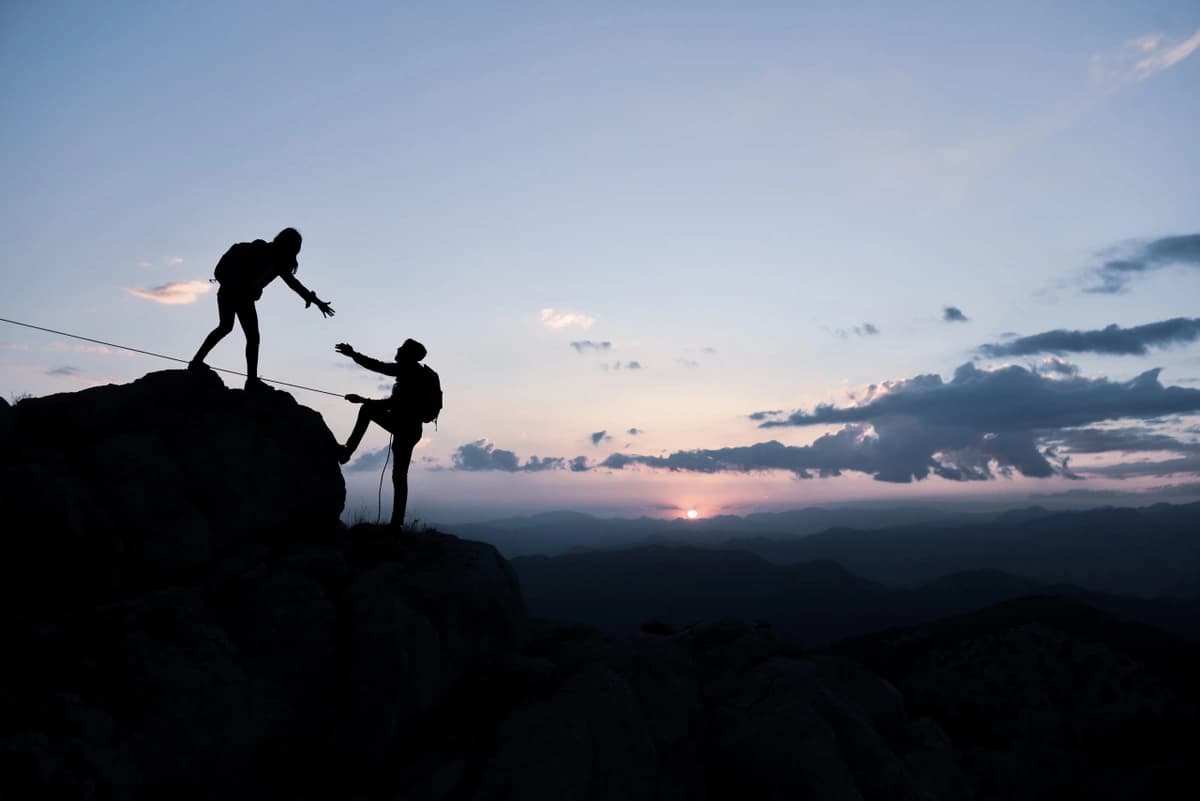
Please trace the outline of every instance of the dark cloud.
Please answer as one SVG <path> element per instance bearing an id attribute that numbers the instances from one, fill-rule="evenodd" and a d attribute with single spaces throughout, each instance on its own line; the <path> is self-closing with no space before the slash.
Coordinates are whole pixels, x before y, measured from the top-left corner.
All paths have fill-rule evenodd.
<path id="1" fill-rule="evenodd" d="M 1161 461 L 1140 461 L 1092 467 L 1087 468 L 1086 472 L 1090 475 L 1094 475 L 1117 479 L 1124 479 L 1149 476 L 1165 476 L 1200 473 L 1200 454 L 1194 454 Z"/>
<path id="2" fill-rule="evenodd" d="M 590 434 L 589 437 L 593 446 L 597 446 L 602 442 L 607 441 L 611 441 L 612 437 L 608 435 L 606 430 L 601 430 Z"/>
<path id="3" fill-rule="evenodd" d="M 1070 474 L 1066 460 L 1053 446 L 1041 447 L 1042 442 L 1057 436 L 1058 446 L 1065 446 L 1063 428 L 1077 428 L 1108 420 L 1152 417 L 1200 410 L 1200 390 L 1162 386 L 1154 369 L 1128 382 L 1080 378 L 1052 379 L 1018 366 L 983 372 L 970 363 L 960 366 L 949 383 L 932 374 L 884 384 L 867 402 L 851 407 L 818 406 L 813 412 L 798 411 L 780 420 L 781 413 L 757 412 L 752 416 L 762 428 L 838 424 L 844 426 L 806 446 L 787 446 L 775 441 L 722 449 L 682 451 L 660 456 L 613 453 L 600 466 L 618 470 L 630 465 L 698 472 L 786 470 L 802 478 L 837 475 L 847 470 L 866 473 L 881 481 L 908 482 L 934 475 L 955 481 L 982 480 L 1019 473 L 1032 477 Z"/>
<path id="4" fill-rule="evenodd" d="M 1149 348 L 1163 348 L 1192 342 L 1200 337 L 1200 318 L 1185 318 L 1181 317 L 1124 329 L 1114 323 L 1102 329 L 1085 331 L 1058 329 L 1002 343 L 991 343 L 980 346 L 979 351 L 986 356 L 993 357 L 1028 355 L 1040 353 L 1091 353 L 1117 355 L 1145 355 Z"/>
<path id="5" fill-rule="evenodd" d="M 1098 282 L 1084 290 L 1092 293 L 1111 294 L 1124 292 L 1133 278 L 1148 272 L 1172 265 L 1200 267 L 1200 233 L 1168 237 L 1153 240 L 1134 242 L 1110 251 L 1106 260 L 1093 270 L 1092 277 Z"/>
<path id="6" fill-rule="evenodd" d="M 894 417 L 907 417 L 932 426 L 963 426 L 991 432 L 1077 427 L 1107 420 L 1150 417 L 1200 411 L 1200 390 L 1164 386 L 1159 382 L 1160 367 L 1147 371 L 1128 382 L 1113 382 L 1105 378 L 1053 380 L 1017 365 L 994 370 L 981 370 L 969 362 L 960 366 L 949 383 L 934 373 L 884 385 L 886 390 L 864 405 L 841 408 L 823 405 L 810 412 L 798 411 L 781 420 L 763 420 L 761 428 L 839 423 L 874 422 Z"/>
<path id="7" fill-rule="evenodd" d="M 452 470 L 473 472 L 484 471 L 521 472 L 540 472 L 550 470 L 565 469 L 568 465 L 567 460 L 562 457 L 543 457 L 532 456 L 523 465 L 514 452 L 498 448 L 484 439 L 460 446 L 452 456 Z"/>
<path id="8" fill-rule="evenodd" d="M 1133 426 L 1118 428 L 1092 428 L 1064 429 L 1046 437 L 1044 441 L 1057 448 L 1062 448 L 1074 454 L 1115 452 L 1127 453 L 1160 451 L 1182 453 L 1200 453 L 1200 442 L 1181 440 L 1145 426 Z"/>
<path id="9" fill-rule="evenodd" d="M 44 373 L 49 376 L 62 377 L 69 377 L 77 375 L 79 372 L 79 368 L 72 366 L 61 366 L 48 370 Z"/>
<path id="10" fill-rule="evenodd" d="M 626 433 L 631 436 L 637 436 L 645 432 L 643 430 L 636 427 L 632 427 L 627 429 Z"/>
<path id="11" fill-rule="evenodd" d="M 587 351 L 607 351 L 611 349 L 612 345 L 611 341 L 600 341 L 582 340 L 570 342 L 570 347 L 576 350 L 576 352 L 581 354 Z"/>
<path id="12" fill-rule="evenodd" d="M 784 410 L 780 410 L 764 410 L 754 412 L 748 415 L 748 418 L 753 421 L 761 421 L 780 416 L 780 415 L 784 414 Z"/>
<path id="13" fill-rule="evenodd" d="M 943 309 L 943 314 L 942 318 L 944 322 L 968 322 L 968 319 L 964 313 L 958 308 L 954 306 L 945 306 Z"/>
<path id="14" fill-rule="evenodd" d="M 879 329 L 873 324 L 868 322 L 860 325 L 856 325 L 849 328 L 834 329 L 833 333 L 841 338 L 846 339 L 853 335 L 862 337 L 867 336 L 875 336 L 879 334 Z"/>
<path id="15" fill-rule="evenodd" d="M 586 456 L 581 455 L 574 458 L 569 461 L 568 466 L 569 470 L 573 472 L 587 472 L 590 468 Z"/>
<path id="16" fill-rule="evenodd" d="M 625 368 L 629 370 L 639 370 L 643 367 L 639 361 L 630 361 L 625 364 Z"/>

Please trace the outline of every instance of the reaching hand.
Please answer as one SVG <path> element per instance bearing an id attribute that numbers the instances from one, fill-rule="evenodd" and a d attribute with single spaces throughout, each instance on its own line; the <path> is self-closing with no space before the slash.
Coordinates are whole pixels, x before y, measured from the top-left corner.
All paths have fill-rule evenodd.
<path id="1" fill-rule="evenodd" d="M 325 318 L 334 316 L 335 312 L 329 303 L 315 298 L 315 303 Z"/>
<path id="2" fill-rule="evenodd" d="M 339 353 L 346 356 L 353 356 L 355 352 L 352 346 L 346 343 L 339 343 L 335 346 L 335 350 Z"/>
<path id="3" fill-rule="evenodd" d="M 362 396 L 352 393 L 344 396 L 346 400 L 352 403 L 359 404 L 365 403 L 368 400 Z"/>

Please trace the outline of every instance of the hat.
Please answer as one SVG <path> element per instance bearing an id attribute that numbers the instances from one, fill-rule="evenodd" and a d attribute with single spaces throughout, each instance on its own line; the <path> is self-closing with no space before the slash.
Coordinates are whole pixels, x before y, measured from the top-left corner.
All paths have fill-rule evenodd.
<path id="1" fill-rule="evenodd" d="M 425 346 L 415 340 L 410 338 L 405 340 L 400 349 L 400 353 L 418 362 L 424 359 L 427 354 Z"/>

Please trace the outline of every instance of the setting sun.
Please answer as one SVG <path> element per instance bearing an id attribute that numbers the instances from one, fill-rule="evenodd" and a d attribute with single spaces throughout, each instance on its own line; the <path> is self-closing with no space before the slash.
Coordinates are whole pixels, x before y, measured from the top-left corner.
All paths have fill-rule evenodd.
<path id="1" fill-rule="evenodd" d="M 698 511 L 694 509 L 691 509 L 686 512 L 687 519 L 693 520 L 696 519 L 699 515 Z"/>

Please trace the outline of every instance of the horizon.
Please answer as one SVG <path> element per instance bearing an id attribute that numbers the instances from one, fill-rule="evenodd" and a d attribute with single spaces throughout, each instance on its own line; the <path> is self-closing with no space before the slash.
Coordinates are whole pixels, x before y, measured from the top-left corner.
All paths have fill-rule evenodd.
<path id="1" fill-rule="evenodd" d="M 364 6 L 348 11 L 223 3 L 172 10 L 146 5 L 0 8 L 0 164 L 10 188 L 0 202 L 0 316 L 186 359 L 218 320 L 211 271 L 226 248 L 295 226 L 305 235 L 297 277 L 338 311 L 327 321 L 275 281 L 260 300 L 262 375 L 338 393 L 386 394 L 389 382 L 335 354 L 338 341 L 385 361 L 407 336 L 423 341 L 445 389 L 445 412 L 417 445 L 410 474 L 409 517 L 452 524 L 563 509 L 616 517 L 745 514 L 861 504 L 1080 507 L 1200 501 L 1200 196 L 1199 192 L 1200 13 L 1192 2 L 1161 0 L 1129 8 L 1046 7 L 1031 0 L 996 8 L 743 4 L 616 4 L 604 9 Z M 129 381 L 172 364 L 0 323 L 0 396 L 43 395 Z M 373 519 L 388 437 L 374 425 L 349 466 L 344 516 Z M 350 431 L 356 408 L 338 398 L 287 390 L 321 415 L 340 442 Z M 242 370 L 243 334 L 237 328 L 215 348 L 209 364 Z"/>

